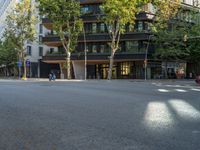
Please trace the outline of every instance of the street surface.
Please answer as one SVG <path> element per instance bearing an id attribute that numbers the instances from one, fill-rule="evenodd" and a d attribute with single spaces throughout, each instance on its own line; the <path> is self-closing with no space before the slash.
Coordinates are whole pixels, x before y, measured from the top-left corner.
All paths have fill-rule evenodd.
<path id="1" fill-rule="evenodd" d="M 200 86 L 195 85 L 194 81 L 146 81 L 148 82 L 131 80 L 97 81 L 58 81 L 54 82 L 42 81 L 26 81 L 0 80 L 0 150 L 200 150 Z"/>

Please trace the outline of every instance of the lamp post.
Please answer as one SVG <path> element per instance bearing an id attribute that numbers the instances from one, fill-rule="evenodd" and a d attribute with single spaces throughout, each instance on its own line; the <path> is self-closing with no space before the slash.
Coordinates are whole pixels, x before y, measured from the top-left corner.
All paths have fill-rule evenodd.
<path id="1" fill-rule="evenodd" d="M 149 35 L 148 39 L 148 43 L 146 48 L 145 55 L 144 65 L 145 69 L 145 80 L 147 80 L 147 71 L 148 57 L 148 51 L 150 43 L 151 36 L 152 37 L 155 35 Z"/>
<path id="2" fill-rule="evenodd" d="M 87 51 L 86 38 L 84 26 L 83 27 L 84 41 L 84 48 L 85 62 L 84 66 L 85 70 L 85 80 L 87 80 Z"/>

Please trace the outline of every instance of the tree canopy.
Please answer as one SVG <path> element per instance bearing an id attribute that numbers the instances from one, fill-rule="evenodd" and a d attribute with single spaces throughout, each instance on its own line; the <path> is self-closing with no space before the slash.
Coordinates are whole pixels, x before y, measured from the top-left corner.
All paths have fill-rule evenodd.
<path id="1" fill-rule="evenodd" d="M 116 52 L 119 48 L 119 43 L 121 35 L 125 33 L 126 30 L 125 29 L 128 24 L 132 26 L 134 26 L 136 18 L 136 14 L 140 11 L 142 6 L 146 4 L 149 1 L 147 0 L 105 0 L 103 3 L 102 7 L 101 5 L 102 10 L 105 15 L 102 20 L 106 24 L 111 41 L 109 44 L 111 48 L 110 62 L 108 76 L 109 81 L 112 77 L 112 69 L 114 58 L 114 56 Z"/>
<path id="2" fill-rule="evenodd" d="M 70 60 L 71 52 L 74 51 L 77 44 L 78 37 L 82 30 L 83 26 L 83 24 L 81 18 L 80 8 L 80 4 L 78 1 L 72 0 L 38 0 L 39 4 L 40 14 L 45 16 L 46 17 L 51 21 L 53 25 L 53 29 L 58 35 L 59 36 L 63 46 L 67 55 L 66 59 L 67 67 L 67 78 L 70 79 L 70 74 L 71 76 L 70 69 Z"/>
<path id="3" fill-rule="evenodd" d="M 31 0 L 23 0 L 16 4 L 16 6 L 8 15 L 6 20 L 6 24 L 7 26 L 5 32 L 5 36 L 10 38 L 9 39 L 9 40 L 14 46 L 17 50 L 18 57 L 23 61 L 24 67 L 24 73 L 23 78 L 26 79 L 26 65 L 25 61 L 26 53 L 26 42 L 29 41 L 33 41 L 37 38 L 35 37 L 36 33 L 35 26 L 37 22 L 37 20 L 34 7 L 31 2 Z"/>

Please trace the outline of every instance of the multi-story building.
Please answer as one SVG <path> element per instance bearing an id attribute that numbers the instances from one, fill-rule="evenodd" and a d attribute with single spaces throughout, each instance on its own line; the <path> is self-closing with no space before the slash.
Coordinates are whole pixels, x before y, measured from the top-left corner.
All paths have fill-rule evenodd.
<path id="1" fill-rule="evenodd" d="M 85 60 L 87 63 L 87 78 L 98 78 L 105 79 L 107 78 L 109 62 L 110 50 L 108 43 L 110 40 L 105 24 L 98 19 L 99 16 L 103 15 L 101 11 L 100 6 L 102 4 L 102 0 L 80 0 L 81 8 L 82 18 L 84 22 L 84 27 L 86 38 L 82 35 L 80 36 L 78 41 L 78 45 L 76 49 L 71 56 L 74 79 L 75 78 L 79 79 L 84 78 L 84 70 Z M 113 78 L 122 79 L 143 79 L 145 75 L 144 61 L 147 53 L 148 62 L 147 73 L 147 78 L 155 78 L 161 74 L 162 74 L 162 61 L 155 61 L 151 55 L 154 50 L 154 46 L 149 43 L 151 37 L 151 33 L 149 29 L 148 23 L 153 21 L 154 13 L 154 9 L 152 5 L 148 3 L 143 9 L 137 16 L 136 22 L 134 28 L 127 26 L 127 30 L 126 34 L 122 35 L 120 42 L 120 47 L 116 54 L 114 59 Z M 58 54 L 48 54 L 43 57 L 42 61 L 50 66 L 53 65 L 52 69 L 56 69 L 61 72 L 62 67 L 65 61 L 65 55 L 63 51 L 62 45 L 58 36 L 51 31 L 51 33 L 46 34 L 43 39 L 43 43 L 49 46 L 53 46 L 58 47 Z M 183 0 L 182 7 L 189 11 L 188 7 L 189 8 L 199 8 L 199 0 Z M 47 29 L 52 30 L 52 25 L 51 21 L 47 18 L 43 18 L 42 23 Z M 87 57 L 83 54 L 87 49 Z M 87 48 L 84 48 L 85 44 Z M 43 75 L 47 76 L 47 73 Z M 50 72 L 51 67 L 49 67 Z M 187 14 L 187 10 L 185 13 Z"/>
<path id="2" fill-rule="evenodd" d="M 45 45 L 42 44 L 42 38 L 45 34 L 49 32 L 49 31 L 42 26 L 41 22 L 39 22 L 36 26 L 36 31 L 37 35 L 36 36 L 36 40 L 33 42 L 27 41 L 25 44 L 27 48 L 27 55 L 26 59 L 30 61 L 30 65 L 27 66 L 27 73 L 28 77 L 40 77 L 45 70 L 45 67 L 42 68 L 40 67 L 41 63 L 42 56 L 46 55 L 48 53 L 56 52 L 58 48 L 54 47 L 49 47 Z M 0 0 L 0 38 L 4 38 L 3 37 L 4 30 L 6 26 L 5 21 L 7 15 L 10 11 L 13 7 L 14 8 L 19 1 L 20 0 Z M 34 14 L 38 16 L 38 18 L 41 18 L 38 13 L 38 11 L 36 8 L 36 14 Z M 35 0 L 32 0 L 32 5 L 36 5 L 36 4 Z M 43 69 L 43 71 L 40 70 Z"/>
<path id="3" fill-rule="evenodd" d="M 112 40 L 109 38 L 105 24 L 98 19 L 98 15 L 103 15 L 100 9 L 100 5 L 102 4 L 102 1 L 96 0 L 92 1 L 86 0 L 81 0 L 81 8 L 82 18 L 84 22 L 84 28 L 86 37 L 84 40 L 84 35 L 79 36 L 78 45 L 76 49 L 71 56 L 74 76 L 76 78 L 84 78 L 84 65 L 85 61 L 84 50 L 85 52 L 84 46 L 86 41 L 87 53 L 87 78 L 97 78 L 106 79 L 108 73 L 110 50 L 111 50 L 108 44 L 108 42 Z M 120 48 L 115 55 L 115 59 L 113 71 L 113 78 L 123 79 L 132 78 L 144 78 L 144 62 L 146 50 L 148 43 L 150 32 L 149 34 L 148 22 L 152 21 L 153 13 L 152 15 L 153 8 L 150 4 L 145 7 L 143 12 L 142 12 L 137 16 L 137 20 L 134 28 L 127 26 L 127 33 L 122 36 L 120 42 Z M 51 46 L 57 46 L 59 54 L 47 55 L 43 57 L 43 61 L 50 64 L 57 64 L 57 69 L 60 70 L 59 66 L 63 66 L 65 59 L 65 55 L 61 53 L 63 50 L 62 45 L 59 38 L 56 34 L 47 34 L 43 39 L 44 44 Z M 149 64 L 148 73 L 148 77 L 150 78 L 152 73 L 150 72 L 155 72 L 159 65 L 156 61 L 150 60 Z M 52 29 L 51 22 L 47 18 L 43 18 L 43 25 L 50 30 Z M 151 52 L 153 48 L 150 44 L 148 51 Z"/>
<path id="4" fill-rule="evenodd" d="M 5 22 L 7 14 L 11 9 L 14 5 L 16 1 L 17 0 L 0 0 L 0 5 L 1 3 L 0 8 L 0 38 L 4 37 L 3 36 L 4 31 L 5 27 Z"/>

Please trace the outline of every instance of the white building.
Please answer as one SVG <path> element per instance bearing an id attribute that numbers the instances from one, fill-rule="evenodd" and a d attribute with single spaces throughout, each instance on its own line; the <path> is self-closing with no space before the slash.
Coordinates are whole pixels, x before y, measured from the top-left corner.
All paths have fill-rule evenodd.
<path id="1" fill-rule="evenodd" d="M 49 30 L 45 29 L 41 23 L 39 22 L 36 26 L 37 35 L 35 36 L 37 37 L 36 41 L 32 42 L 27 41 L 26 45 L 27 47 L 27 57 L 26 59 L 30 61 L 30 66 L 28 66 L 27 71 L 28 69 L 27 74 L 30 77 L 40 77 L 40 71 L 41 73 L 40 64 L 42 57 L 43 56 L 47 54 L 45 53 L 52 52 L 50 53 L 57 51 L 57 48 L 55 47 L 49 47 L 45 45 L 42 44 L 42 37 L 46 34 L 50 32 Z M 14 8 L 18 0 L 0 0 L 0 38 L 2 40 L 5 27 L 5 20 L 7 15 L 12 8 Z M 32 4 L 34 5 L 36 4 L 35 0 L 32 0 Z M 39 14 L 35 14 L 39 17 L 40 19 Z M 36 12 L 38 13 L 38 11 Z"/>

